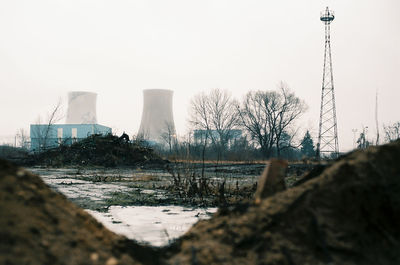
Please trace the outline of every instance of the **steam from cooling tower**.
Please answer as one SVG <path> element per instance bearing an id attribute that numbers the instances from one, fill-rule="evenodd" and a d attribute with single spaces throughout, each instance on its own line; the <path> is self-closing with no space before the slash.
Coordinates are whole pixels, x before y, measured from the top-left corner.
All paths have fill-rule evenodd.
<path id="1" fill-rule="evenodd" d="M 138 134 L 142 138 L 160 143 L 166 138 L 164 137 L 175 137 L 175 128 L 173 116 L 172 102 L 173 96 L 173 91 L 164 89 L 144 89 L 143 92 L 144 100 L 141 124 Z"/>
<path id="2" fill-rule="evenodd" d="M 97 124 L 96 106 L 97 94 L 92 92 L 74 91 L 68 93 L 68 108 L 66 120 L 66 124 Z"/>

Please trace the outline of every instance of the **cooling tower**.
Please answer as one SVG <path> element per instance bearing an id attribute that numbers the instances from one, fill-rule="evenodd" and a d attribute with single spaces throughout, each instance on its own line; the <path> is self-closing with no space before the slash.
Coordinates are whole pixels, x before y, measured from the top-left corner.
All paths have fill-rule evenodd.
<path id="1" fill-rule="evenodd" d="M 147 140 L 154 141 L 160 143 L 162 143 L 166 137 L 175 137 L 175 127 L 174 123 L 172 105 L 173 91 L 169 90 L 161 89 L 144 89 L 143 92 L 144 101 L 143 106 L 142 118 L 140 128 L 138 134 L 140 136 Z"/>
<path id="2" fill-rule="evenodd" d="M 96 107 L 96 103 L 97 95 L 96 93 L 79 91 L 68 92 L 68 108 L 66 120 L 66 124 L 97 124 Z"/>

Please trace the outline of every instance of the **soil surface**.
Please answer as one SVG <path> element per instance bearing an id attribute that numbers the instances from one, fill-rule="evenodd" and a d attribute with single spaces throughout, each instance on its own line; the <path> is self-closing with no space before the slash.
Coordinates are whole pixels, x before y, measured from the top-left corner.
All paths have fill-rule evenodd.
<path id="1" fill-rule="evenodd" d="M 4 161 L 0 161 L 0 264 L 195 264 L 400 264 L 400 148 L 400 141 L 379 147 L 372 147 L 365 151 L 359 151 L 349 154 L 333 164 L 313 171 L 295 186 L 264 199 L 258 204 L 250 202 L 220 209 L 212 219 L 199 222 L 175 243 L 167 247 L 158 249 L 140 245 L 123 237 L 113 234 L 78 207 L 67 201 L 65 197 L 52 191 L 36 176 Z"/>
<path id="2" fill-rule="evenodd" d="M 400 264 L 400 141 L 392 144 L 350 154 L 326 169 L 322 173 L 295 187 L 279 193 L 262 201 L 259 205 L 240 205 L 232 209 L 222 210 L 210 220 L 199 222 L 172 247 L 168 262 L 172 264 L 338 264 Z"/>
<path id="3" fill-rule="evenodd" d="M 38 176 L 34 175 L 3 160 L 0 160 L 0 264 L 41 264 L 132 264 L 151 263 L 154 256 L 152 248 L 146 248 L 113 233 L 106 229 L 86 212 L 67 200 L 64 196 L 49 189 Z"/>
<path id="4" fill-rule="evenodd" d="M 259 177 L 266 164 L 247 163 L 243 164 L 226 162 L 218 164 L 206 163 L 203 171 L 203 164 L 194 162 L 182 162 L 178 163 L 168 163 L 167 169 L 107 168 L 92 168 L 88 167 L 70 168 L 60 168 L 38 167 L 28 169 L 37 174 L 53 189 L 65 195 L 73 202 L 82 208 L 104 212 L 111 206 L 166 206 L 173 205 L 191 207 L 216 207 L 222 205 L 227 206 L 253 199 Z M 286 185 L 290 187 L 300 178 L 302 173 L 309 171 L 315 166 L 311 164 L 301 164 L 291 163 L 286 173 Z"/>

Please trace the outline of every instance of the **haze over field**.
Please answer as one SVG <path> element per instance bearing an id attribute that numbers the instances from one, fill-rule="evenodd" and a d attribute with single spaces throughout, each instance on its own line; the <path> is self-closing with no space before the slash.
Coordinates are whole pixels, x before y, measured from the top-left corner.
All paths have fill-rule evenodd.
<path id="1" fill-rule="evenodd" d="M 62 1 L 58 0 L 12 1 L 0 0 L 0 113 L 0 143 L 10 142 L 19 128 L 27 129 L 40 115 L 44 116 L 57 102 L 60 97 L 64 98 L 64 106 L 67 106 L 66 96 L 68 91 L 79 90 L 98 92 L 97 111 L 98 122 L 111 127 L 118 133 L 136 134 L 140 124 L 142 108 L 142 90 L 146 88 L 165 88 L 174 90 L 174 115 L 178 134 L 186 134 L 188 105 L 192 96 L 206 89 L 216 88 L 229 89 L 239 100 L 250 89 L 273 90 L 282 81 L 286 82 L 298 96 L 307 102 L 309 109 L 299 124 L 303 130 L 310 129 L 313 136 L 317 136 L 321 92 L 324 39 L 324 28 L 319 18 L 320 12 L 328 6 L 335 11 L 336 17 L 331 26 L 333 62 L 340 150 L 344 151 L 353 148 L 353 129 L 360 131 L 362 126 L 369 126 L 368 138 L 375 137 L 375 92 L 379 93 L 379 126 L 400 120 L 398 103 L 400 96 L 398 77 L 400 73 L 400 18 L 397 13 L 400 8 L 399 0 L 312 1 L 255 1 L 210 0 L 200 1 L 174 0 L 127 1 L 83 0 Z"/>

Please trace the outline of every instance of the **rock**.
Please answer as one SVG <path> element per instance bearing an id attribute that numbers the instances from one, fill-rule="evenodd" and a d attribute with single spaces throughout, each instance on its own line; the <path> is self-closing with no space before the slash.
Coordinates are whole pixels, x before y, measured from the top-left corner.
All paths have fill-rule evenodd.
<path id="1" fill-rule="evenodd" d="M 275 159 L 271 159 L 267 164 L 267 165 L 259 179 L 255 196 L 255 203 L 258 204 L 264 199 L 278 192 L 286 190 L 285 181 L 285 176 L 286 176 L 285 172 L 288 165 L 287 161 Z"/>

